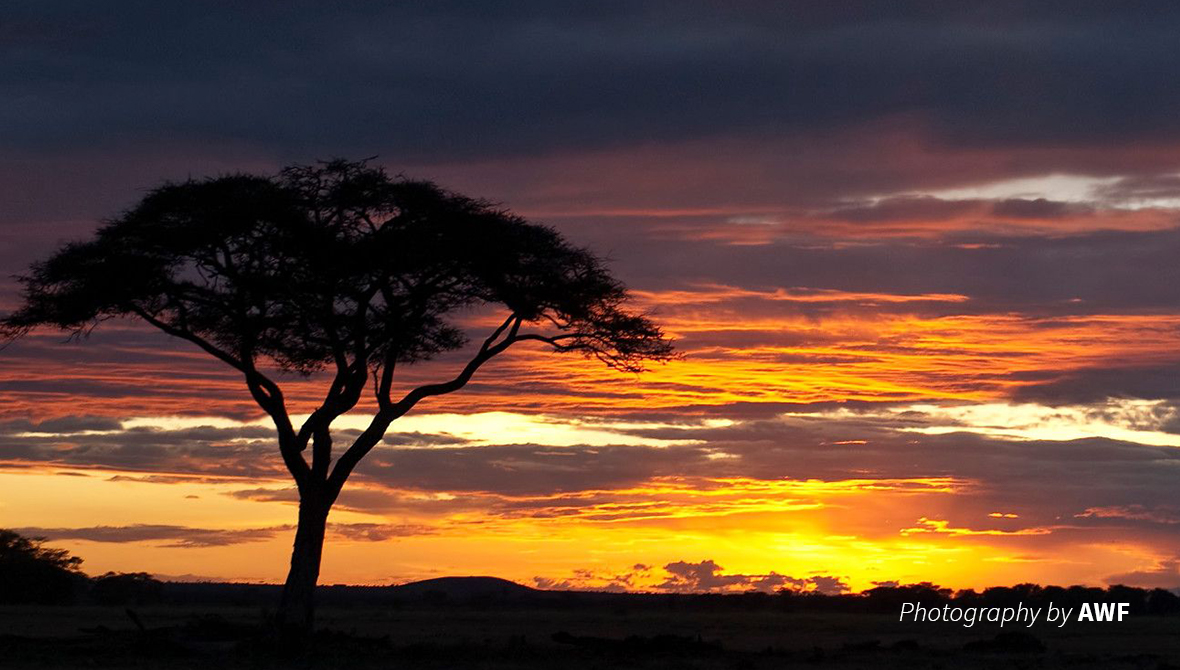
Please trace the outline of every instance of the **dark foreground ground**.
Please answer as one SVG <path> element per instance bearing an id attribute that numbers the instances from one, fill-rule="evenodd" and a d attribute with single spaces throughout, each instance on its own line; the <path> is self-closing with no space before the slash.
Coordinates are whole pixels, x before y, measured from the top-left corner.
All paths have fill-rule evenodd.
<path id="1" fill-rule="evenodd" d="M 572 607 L 520 607 L 436 604 L 395 607 L 326 607 L 321 610 L 319 635 L 311 651 L 283 655 L 260 632 L 263 612 L 252 606 L 156 606 L 133 608 L 142 630 L 122 607 L 0 607 L 0 668 L 193 668 L 225 670 L 240 668 L 479 668 L 483 669 L 638 668 L 756 669 L 761 668 L 1078 668 L 1180 670 L 1180 617 L 1139 616 L 1120 623 L 1072 623 L 1060 629 L 1037 625 L 1030 633 L 997 636 L 999 627 L 899 623 L 890 615 L 760 611 L 698 611 L 663 608 L 630 609 L 607 604 Z"/>

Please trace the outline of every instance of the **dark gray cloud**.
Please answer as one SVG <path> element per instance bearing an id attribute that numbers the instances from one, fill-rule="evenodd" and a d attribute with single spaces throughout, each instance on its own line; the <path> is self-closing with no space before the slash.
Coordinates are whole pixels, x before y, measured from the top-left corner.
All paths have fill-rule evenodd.
<path id="1" fill-rule="evenodd" d="M 1180 559 L 1174 558 L 1162 561 L 1153 569 L 1135 571 L 1111 575 L 1105 579 L 1106 583 L 1111 585 L 1126 584 L 1149 588 L 1162 588 L 1175 590 L 1177 585 L 1180 581 Z"/>
<path id="2" fill-rule="evenodd" d="M 329 524 L 329 531 L 333 534 L 348 540 L 374 542 L 380 542 L 402 537 L 429 535 L 439 532 L 436 527 L 418 524 L 342 523 Z"/>
<path id="3" fill-rule="evenodd" d="M 961 294 L 971 299 L 961 303 L 912 303 L 884 309 L 929 315 L 1018 311 L 1034 315 L 1114 313 L 1152 309 L 1169 314 L 1180 302 L 1180 265 L 1173 260 L 1180 256 L 1180 228 L 1153 232 L 1100 232 L 1054 236 L 1020 236 L 964 234 L 940 240 L 837 244 L 787 239 L 758 246 L 731 246 L 672 240 L 638 241 L 619 259 L 627 274 L 644 287 L 678 288 L 691 281 L 714 282 L 762 289 L 804 287 L 914 295 L 930 293 Z M 822 305 L 776 305 L 777 309 L 822 314 L 832 306 Z"/>
<path id="4" fill-rule="evenodd" d="M 279 457 L 273 427 L 249 425 L 228 427 L 200 426 L 170 429 L 157 427 L 139 426 L 124 429 L 121 422 L 105 418 L 67 416 L 36 423 L 21 419 L 0 422 L 0 457 L 11 460 L 68 466 L 102 468 L 126 471 L 129 475 L 115 475 L 116 479 L 164 483 L 193 481 L 195 477 L 221 481 L 230 478 L 286 479 L 287 473 Z M 460 444 L 466 441 L 452 436 L 413 432 L 390 434 L 387 441 L 403 445 Z M 243 491 L 240 497 L 250 498 L 268 494 L 282 500 L 285 494 L 267 489 Z M 355 437 L 360 431 L 339 429 L 334 435 L 343 442 Z"/>
<path id="5" fill-rule="evenodd" d="M 75 416 L 68 415 L 38 422 L 18 419 L 4 422 L 0 422 L 0 434 L 9 434 L 15 432 L 49 433 L 61 435 L 67 435 L 92 431 L 116 431 L 122 429 L 122 422 L 109 417 Z"/>
<path id="6" fill-rule="evenodd" d="M 137 524 L 126 526 L 100 526 L 81 528 L 20 528 L 15 531 L 27 536 L 44 537 L 50 540 L 80 540 L 107 543 L 150 542 L 166 547 L 187 548 L 216 547 L 270 539 L 278 533 L 293 530 L 292 526 L 230 530 L 222 529 L 195 528 L 182 526 L 150 524 Z"/>
<path id="7" fill-rule="evenodd" d="M 1050 200 L 1045 198 L 1028 199 L 1016 198 L 1009 198 L 994 203 L 992 207 L 992 213 L 998 217 L 1022 219 L 1051 219 L 1071 215 L 1091 213 L 1093 209 L 1088 206 Z"/>
<path id="8" fill-rule="evenodd" d="M 247 426 L 224 428 L 208 426 L 170 430 L 142 427 L 92 434 L 77 434 L 74 426 L 93 424 L 77 420 L 58 419 L 53 422 L 69 428 L 63 433 L 28 434 L 28 423 L 20 420 L 0 423 L 0 454 L 9 459 L 67 466 L 92 467 L 171 476 L 179 473 L 217 477 L 262 477 L 285 476 L 285 471 L 278 458 L 272 430 L 263 427 Z M 188 479 L 171 477 L 180 482 Z"/>
<path id="9" fill-rule="evenodd" d="M 1101 200 L 1124 203 L 1132 203 L 1164 199 L 1175 199 L 1180 198 L 1180 174 L 1155 174 L 1153 175 L 1140 175 L 1122 178 L 1110 184 L 1096 188 L 1095 196 Z"/>
<path id="10" fill-rule="evenodd" d="M 608 448 L 588 447 L 569 448 L 532 445 L 497 445 L 484 447 L 417 449 L 391 449 L 375 452 L 360 466 L 365 477 L 390 487 L 440 491 L 486 491 L 512 495 L 542 494 L 619 487 L 639 483 L 660 472 L 678 470 L 692 460 L 690 454 L 679 450 L 663 451 L 655 448 L 622 446 Z M 627 440 L 620 435 L 620 444 Z"/>
<path id="11" fill-rule="evenodd" d="M 1032 383 L 1019 388 L 1013 396 L 1019 400 L 1058 404 L 1097 402 L 1109 397 L 1180 400 L 1180 363 L 1169 362 L 1153 365 L 1094 367 L 1058 372 L 1047 371 L 1034 374 L 1013 376 Z"/>
<path id="12" fill-rule="evenodd" d="M 32 537 L 43 537 L 50 541 L 67 540 L 79 540 L 104 543 L 150 543 L 169 548 L 193 548 L 216 547 L 268 540 L 293 531 L 295 526 L 288 525 L 259 528 L 237 529 L 213 529 L 161 524 L 136 524 L 125 526 L 100 526 L 76 528 L 50 528 L 30 527 L 14 529 L 20 534 Z M 331 534 L 347 540 L 378 542 L 406 536 L 433 534 L 435 529 L 425 526 L 409 524 L 348 523 L 330 523 L 328 529 Z"/>
<path id="13" fill-rule="evenodd" d="M 850 206 L 836 209 L 828 213 L 832 219 L 855 223 L 878 223 L 894 221 L 916 221 L 939 222 L 976 210 L 980 203 L 973 200 L 950 200 L 929 196 L 894 196 L 871 204 Z"/>
<path id="14" fill-rule="evenodd" d="M 310 151 L 388 151 L 407 157 L 542 151 L 745 132 L 818 130 L 902 113 L 917 116 L 945 141 L 961 143 L 1060 142 L 1174 138 L 1180 123 L 1170 111 L 1180 100 L 1174 34 L 1180 15 L 1172 3 L 1039 3 L 1035 11 L 1011 2 L 973 3 L 969 9 L 921 2 L 843 4 L 834 10 L 817 3 L 598 3 L 587 5 L 542 2 L 393 4 L 373 2 L 194 5 L 137 1 L 111 6 L 85 2 L 25 2 L 7 4 L 0 76 L 9 103 L 1 117 L 7 144 L 31 149 L 176 139 L 249 143 L 304 157 Z"/>

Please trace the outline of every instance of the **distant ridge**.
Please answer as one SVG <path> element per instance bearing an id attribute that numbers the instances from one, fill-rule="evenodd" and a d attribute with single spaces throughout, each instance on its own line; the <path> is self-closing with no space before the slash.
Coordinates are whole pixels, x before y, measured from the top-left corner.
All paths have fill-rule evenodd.
<path id="1" fill-rule="evenodd" d="M 527 596 L 538 593 L 538 590 L 501 578 L 486 576 L 459 576 L 428 579 L 389 587 L 390 591 L 397 595 L 413 598 L 439 596 L 451 599 L 490 598 L 499 598 Z"/>

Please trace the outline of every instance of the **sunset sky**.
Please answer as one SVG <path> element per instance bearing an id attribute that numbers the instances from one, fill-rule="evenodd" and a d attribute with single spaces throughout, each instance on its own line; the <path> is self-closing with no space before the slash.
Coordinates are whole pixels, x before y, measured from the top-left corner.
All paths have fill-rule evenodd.
<path id="1" fill-rule="evenodd" d="M 522 345 L 493 362 L 463 392 L 427 401 L 395 425 L 350 481 L 331 517 L 321 582 L 384 584 L 445 575 L 490 574 L 541 587 L 685 591 L 795 588 L 860 591 L 877 583 L 929 581 L 956 588 L 1032 582 L 1180 587 L 1180 40 L 1180 4 L 1163 2 L 601 2 L 277 3 L 45 2 L 6 2 L 0 27 L 0 313 L 17 305 L 16 275 L 64 242 L 82 238 L 163 181 L 247 171 L 269 174 L 292 162 L 372 156 L 391 173 L 432 180 L 466 195 L 488 198 L 601 254 L 685 356 L 638 376 Z M 0 526 L 44 537 L 84 558 L 86 572 L 145 571 L 165 578 L 281 582 L 289 559 L 296 499 L 272 432 L 235 371 L 134 321 L 111 321 L 80 342 L 42 330 L 0 351 Z M 450 377 L 465 359 L 452 354 L 405 371 L 402 386 Z M 326 380 L 283 377 L 295 413 L 308 413 Z M 341 436 L 365 426 L 368 404 L 336 423 Z M 496 314 L 476 310 L 463 316 L 473 335 L 488 329 Z"/>

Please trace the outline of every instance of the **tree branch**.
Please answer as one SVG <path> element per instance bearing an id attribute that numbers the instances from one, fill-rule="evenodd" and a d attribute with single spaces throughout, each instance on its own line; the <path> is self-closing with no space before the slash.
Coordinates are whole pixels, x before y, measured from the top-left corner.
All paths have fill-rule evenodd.
<path id="1" fill-rule="evenodd" d="M 169 335 L 191 342 L 213 356 L 245 374 L 247 386 L 254 400 L 272 419 L 278 432 L 280 452 L 285 464 L 300 487 L 305 486 L 310 470 L 307 463 L 299 453 L 294 432 L 281 390 L 275 383 L 256 369 L 252 360 L 235 357 L 190 331 L 176 327 L 156 317 L 139 305 L 132 305 L 130 310 L 150 324 Z"/>
<path id="2" fill-rule="evenodd" d="M 506 350 L 517 340 L 517 335 L 523 319 L 514 313 L 509 316 L 483 343 L 476 354 L 454 378 L 444 382 L 420 386 L 410 391 L 397 403 L 383 404 L 366 429 L 340 457 L 333 468 L 328 480 L 329 496 L 334 499 L 355 467 L 383 437 L 390 424 L 408 412 L 424 398 L 451 393 L 464 387 L 482 365 L 492 358 Z"/>
<path id="3" fill-rule="evenodd" d="M 577 348 L 562 344 L 562 340 L 573 340 L 590 337 L 590 335 L 585 333 L 571 333 L 553 336 L 545 336 L 534 333 L 528 333 L 515 337 L 516 341 L 538 341 L 548 344 L 561 351 L 568 351 Z"/>
<path id="4" fill-rule="evenodd" d="M 169 335 L 183 339 L 195 344 L 203 350 L 240 371 L 245 372 L 247 367 L 238 359 L 211 344 L 206 340 L 188 331 L 173 326 L 155 317 L 138 305 L 134 305 L 131 309 L 135 314 L 150 324 Z"/>
<path id="5" fill-rule="evenodd" d="M 330 426 L 335 419 L 355 407 L 363 393 L 368 378 L 367 361 L 368 352 L 364 349 L 363 325 L 368 306 L 377 291 L 375 288 L 362 293 L 358 299 L 354 318 L 356 322 L 353 359 L 350 364 L 334 328 L 329 328 L 329 333 L 336 370 L 336 374 L 321 404 L 304 422 L 295 438 L 296 449 L 304 452 L 309 441 L 313 443 L 311 472 L 318 482 L 326 479 L 332 456 Z"/>

